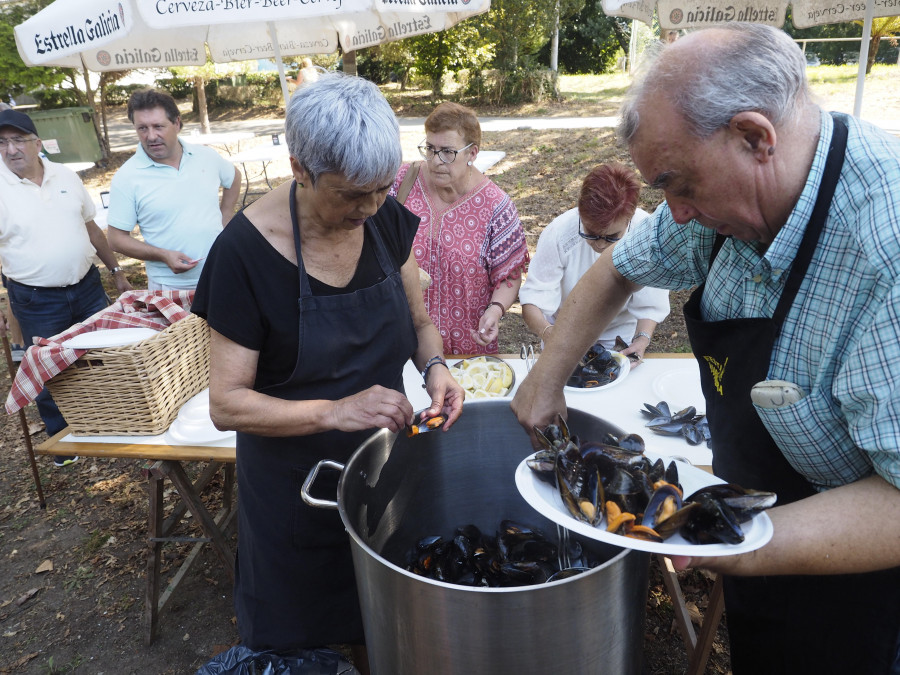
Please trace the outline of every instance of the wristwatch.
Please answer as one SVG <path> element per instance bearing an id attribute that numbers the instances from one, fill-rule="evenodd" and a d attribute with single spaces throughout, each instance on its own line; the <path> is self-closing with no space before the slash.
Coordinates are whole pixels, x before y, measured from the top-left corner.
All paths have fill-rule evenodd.
<path id="1" fill-rule="evenodd" d="M 119 266 L 115 266 L 109 270 L 112 275 L 114 275 L 119 272 L 124 270 Z"/>
<path id="2" fill-rule="evenodd" d="M 645 337 L 648 341 L 648 343 L 652 341 L 652 336 L 646 332 L 642 331 L 640 331 L 633 336 L 632 341 L 633 343 L 637 338 L 641 337 Z"/>

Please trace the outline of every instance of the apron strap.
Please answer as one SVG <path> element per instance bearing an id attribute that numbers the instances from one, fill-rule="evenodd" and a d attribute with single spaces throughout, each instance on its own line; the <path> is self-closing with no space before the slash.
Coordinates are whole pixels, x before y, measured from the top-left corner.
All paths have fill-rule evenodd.
<path id="1" fill-rule="evenodd" d="M 313 296 L 303 262 L 301 251 L 301 244 L 299 228 L 299 221 L 296 208 L 296 195 L 297 181 L 293 180 L 290 190 L 290 211 L 300 285 L 300 299 Z M 400 271 L 394 263 L 388 252 L 386 245 L 381 235 L 370 219 L 366 219 L 365 226 L 372 239 L 377 260 L 386 278 L 393 273 Z"/>
<path id="2" fill-rule="evenodd" d="M 832 114 L 834 123 L 832 137 L 826 161 L 825 170 L 814 208 L 778 304 L 773 315 L 776 329 L 776 337 L 780 332 L 784 321 L 804 278 L 826 220 L 843 164 L 848 133 L 847 126 L 841 118 Z"/>
<path id="3" fill-rule="evenodd" d="M 296 201 L 297 180 L 293 180 L 291 186 L 289 196 L 289 205 L 297 263 L 300 287 L 300 298 L 298 302 L 302 303 L 303 298 L 311 297 L 312 293 L 303 262 L 301 250 L 301 241 L 299 229 L 299 220 L 297 216 Z"/>

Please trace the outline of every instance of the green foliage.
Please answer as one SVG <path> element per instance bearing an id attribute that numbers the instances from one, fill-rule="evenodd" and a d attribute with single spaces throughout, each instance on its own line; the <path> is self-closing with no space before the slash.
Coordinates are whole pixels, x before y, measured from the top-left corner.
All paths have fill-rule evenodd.
<path id="1" fill-rule="evenodd" d="M 504 71 L 497 69 L 486 71 L 477 71 L 469 78 L 464 94 L 473 98 L 477 105 L 496 105 L 540 102 L 553 96 L 553 78 L 550 69 L 536 66 L 526 58 L 524 66 L 512 71 Z"/>
<path id="2" fill-rule="evenodd" d="M 598 74 L 610 72 L 614 66 L 620 49 L 627 50 L 630 33 L 630 21 L 621 18 L 605 16 L 598 0 L 589 0 L 580 12 L 569 20 L 560 24 L 559 49 L 559 71 L 570 73 L 594 73 Z M 549 63 L 550 42 L 541 49 L 540 60 L 544 63 Z"/>
<path id="3" fill-rule="evenodd" d="M 37 89 L 28 93 L 37 100 L 40 109 L 46 110 L 82 106 L 84 103 L 83 96 L 79 96 L 78 92 L 70 89 L 55 88 L 57 89 Z"/>
<path id="4" fill-rule="evenodd" d="M 553 34 L 558 8 L 561 25 L 564 20 L 582 10 L 585 0 L 492 0 L 491 7 L 488 13 L 480 17 L 481 31 L 484 40 L 494 46 L 495 58 L 493 65 L 500 70 L 513 72 L 518 68 L 520 59 L 536 55 Z"/>
<path id="5" fill-rule="evenodd" d="M 480 39 L 477 20 L 479 16 L 460 23 L 448 30 L 414 37 L 404 41 L 408 43 L 413 54 L 416 71 L 428 80 L 432 89 L 432 99 L 443 97 L 443 77 L 448 72 L 456 72 L 463 69 L 480 70 L 493 56 L 492 49 Z"/>
<path id="6" fill-rule="evenodd" d="M 145 85 L 137 84 L 123 85 L 113 84 L 105 87 L 105 101 L 107 105 L 125 105 L 134 91 L 145 88 Z"/>
<path id="7" fill-rule="evenodd" d="M 873 18 L 872 29 L 872 39 L 869 52 L 869 68 L 874 62 L 896 64 L 898 57 L 898 46 L 896 41 L 883 40 L 879 38 L 900 35 L 900 17 Z M 818 56 L 822 64 L 839 65 L 858 62 L 860 41 L 843 41 L 839 42 L 807 42 L 806 54 Z M 794 28 L 790 19 L 783 29 L 796 39 L 810 39 L 862 37 L 862 21 L 825 25 L 802 29 Z"/>
<path id="8" fill-rule="evenodd" d="M 171 96 L 177 100 L 182 100 L 192 96 L 193 92 L 193 83 L 192 79 L 176 75 L 173 73 L 166 77 L 160 77 L 155 80 L 155 86 L 168 92 Z"/>
<path id="9" fill-rule="evenodd" d="M 251 90 L 251 96 L 254 102 L 261 103 L 269 103 L 276 104 L 283 101 L 279 77 L 277 72 L 255 72 L 246 74 L 246 84 Z"/>
<path id="10" fill-rule="evenodd" d="M 381 52 L 378 48 L 371 48 L 360 51 L 357 55 L 357 75 L 377 84 L 383 84 L 389 82 L 394 71 L 393 64 L 382 57 Z"/>
<path id="11" fill-rule="evenodd" d="M 56 86 L 67 77 L 64 68 L 27 67 L 19 56 L 15 42 L 14 26 L 18 25 L 50 3 L 50 0 L 29 0 L 15 3 L 0 3 L 0 92 L 7 100 L 10 95 L 15 96 L 41 87 L 50 88 Z"/>

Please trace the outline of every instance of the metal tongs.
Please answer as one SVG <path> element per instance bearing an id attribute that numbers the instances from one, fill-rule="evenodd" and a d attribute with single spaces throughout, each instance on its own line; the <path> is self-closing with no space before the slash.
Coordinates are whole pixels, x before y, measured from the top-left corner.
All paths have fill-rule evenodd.
<path id="1" fill-rule="evenodd" d="M 537 359 L 533 345 L 527 345 L 523 343 L 520 350 L 520 358 L 525 361 L 526 367 L 526 372 L 530 372 L 530 371 Z"/>

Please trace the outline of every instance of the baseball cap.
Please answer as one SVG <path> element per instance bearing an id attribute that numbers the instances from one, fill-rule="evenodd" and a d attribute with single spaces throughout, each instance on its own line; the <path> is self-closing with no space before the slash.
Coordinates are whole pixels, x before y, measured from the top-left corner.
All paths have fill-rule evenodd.
<path id="1" fill-rule="evenodd" d="M 18 129 L 23 132 L 32 134 L 36 136 L 39 135 L 32 121 L 28 115 L 14 110 L 5 110 L 0 113 L 0 129 L 4 126 L 11 126 Z"/>

